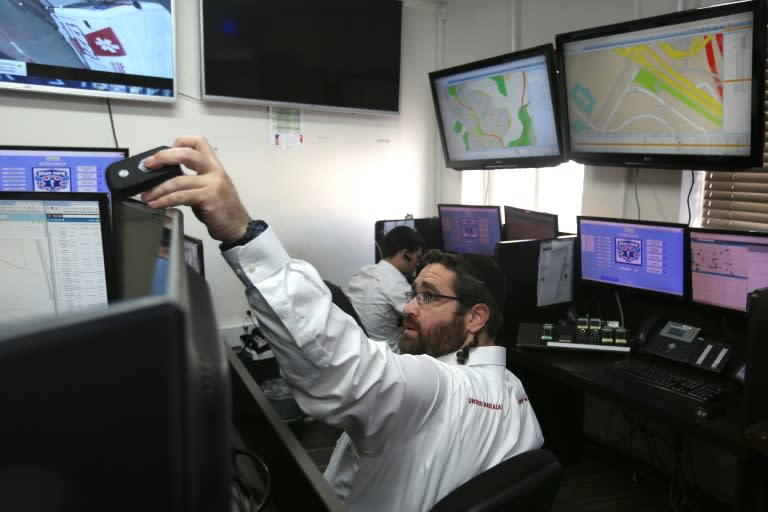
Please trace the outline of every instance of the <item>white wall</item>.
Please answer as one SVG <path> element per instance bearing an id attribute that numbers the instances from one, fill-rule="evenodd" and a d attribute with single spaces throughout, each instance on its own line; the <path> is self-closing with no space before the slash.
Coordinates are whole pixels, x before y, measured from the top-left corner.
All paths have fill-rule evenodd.
<path id="1" fill-rule="evenodd" d="M 406 3 L 404 14 L 401 116 L 395 117 L 304 111 L 305 145 L 297 150 L 280 150 L 269 144 L 268 112 L 264 107 L 200 103 L 199 19 L 197 1 L 176 0 L 178 71 L 181 97 L 175 105 L 112 100 L 118 143 L 129 148 L 133 154 L 164 144 L 170 144 L 178 134 L 201 134 L 207 136 L 218 150 L 219 157 L 229 171 L 252 215 L 267 220 L 276 228 L 291 255 L 312 261 L 325 278 L 345 284 L 355 270 L 374 259 L 373 226 L 377 219 L 435 215 L 436 196 L 435 181 L 436 155 L 435 121 L 426 72 L 436 67 L 436 6 L 422 2 Z M 0 144 L 95 146 L 113 146 L 105 100 L 2 91 L 0 95 Z M 220 256 L 216 245 L 189 211 L 184 214 L 188 232 L 205 240 L 206 273 L 213 292 L 219 325 L 242 323 L 247 305 L 242 288 Z"/>

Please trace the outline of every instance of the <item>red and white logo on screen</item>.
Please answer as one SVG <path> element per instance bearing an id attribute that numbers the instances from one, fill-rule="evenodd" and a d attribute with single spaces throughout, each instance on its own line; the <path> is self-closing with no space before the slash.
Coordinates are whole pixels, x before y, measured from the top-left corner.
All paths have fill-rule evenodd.
<path id="1" fill-rule="evenodd" d="M 105 28 L 85 35 L 87 41 L 96 56 L 105 57 L 117 57 L 126 55 L 121 43 L 113 31 L 109 26 Z"/>

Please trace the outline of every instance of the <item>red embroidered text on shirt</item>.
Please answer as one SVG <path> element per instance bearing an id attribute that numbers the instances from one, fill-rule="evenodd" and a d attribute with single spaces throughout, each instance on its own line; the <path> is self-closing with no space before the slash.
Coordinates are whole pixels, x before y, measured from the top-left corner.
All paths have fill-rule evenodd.
<path id="1" fill-rule="evenodd" d="M 470 405 L 475 405 L 483 407 L 494 410 L 502 410 L 502 404 L 495 404 L 486 402 L 470 397 L 469 402 Z"/>
<path id="2" fill-rule="evenodd" d="M 528 397 L 527 396 L 518 400 L 518 405 L 520 405 L 524 403 L 529 401 Z"/>

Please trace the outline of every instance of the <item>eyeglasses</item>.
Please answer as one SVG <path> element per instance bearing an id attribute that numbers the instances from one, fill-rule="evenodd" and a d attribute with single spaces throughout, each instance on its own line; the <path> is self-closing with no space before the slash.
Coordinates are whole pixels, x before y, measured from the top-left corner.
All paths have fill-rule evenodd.
<path id="1" fill-rule="evenodd" d="M 415 299 L 418 305 L 421 306 L 431 303 L 437 299 L 460 300 L 458 297 L 431 293 L 432 292 L 420 292 L 410 291 L 405 293 L 405 298 L 409 303 Z"/>

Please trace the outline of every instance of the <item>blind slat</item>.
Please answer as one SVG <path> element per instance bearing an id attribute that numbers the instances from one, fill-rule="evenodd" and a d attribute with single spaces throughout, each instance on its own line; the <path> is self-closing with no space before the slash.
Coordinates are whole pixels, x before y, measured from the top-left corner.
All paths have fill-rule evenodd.
<path id="1" fill-rule="evenodd" d="M 745 202 L 724 200 L 707 200 L 704 204 L 705 209 L 732 210 L 746 212 L 750 212 L 768 214 L 768 204 L 764 203 Z"/>
<path id="2" fill-rule="evenodd" d="M 768 172 L 741 172 L 719 171 L 713 171 L 707 173 L 706 179 L 707 183 L 768 183 Z"/>
<path id="3" fill-rule="evenodd" d="M 707 190 L 703 196 L 704 200 L 724 200 L 737 202 L 758 203 L 762 203 L 766 202 L 765 194 L 744 192 L 719 191 L 715 190 Z"/>
<path id="4" fill-rule="evenodd" d="M 766 231 L 766 224 L 758 223 L 720 219 L 707 219 L 702 220 L 702 226 L 717 229 L 730 229 L 741 230 Z"/>
<path id="5" fill-rule="evenodd" d="M 768 183 L 747 183 L 725 182 L 711 182 L 707 181 L 705 185 L 705 191 L 713 190 L 714 191 L 726 191 L 765 194 L 768 198 Z"/>
<path id="6" fill-rule="evenodd" d="M 721 209 L 708 209 L 704 211 L 704 217 L 710 219 L 733 220 L 744 221 L 768 224 L 768 214 L 762 214 L 754 212 L 747 212 L 728 209 L 729 210 Z"/>

